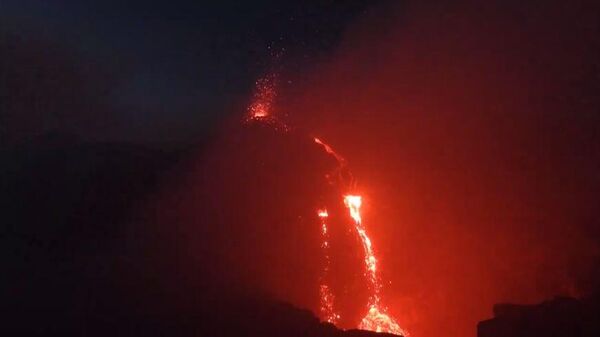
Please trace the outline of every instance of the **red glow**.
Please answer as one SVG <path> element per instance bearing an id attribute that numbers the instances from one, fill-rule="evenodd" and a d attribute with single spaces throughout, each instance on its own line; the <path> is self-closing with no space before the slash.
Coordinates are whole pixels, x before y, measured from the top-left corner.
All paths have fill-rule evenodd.
<path id="1" fill-rule="evenodd" d="M 386 313 L 386 308 L 382 307 L 380 295 L 381 285 L 377 273 L 377 260 L 374 253 L 371 240 L 367 234 L 366 228 L 363 226 L 360 211 L 362 200 L 361 196 L 355 195 L 344 195 L 344 203 L 349 210 L 351 217 L 354 221 L 354 228 L 360 239 L 364 251 L 365 273 L 371 293 L 367 305 L 367 313 L 358 325 L 360 329 L 408 336 L 406 332 L 400 328 L 396 320 Z M 327 281 L 330 266 L 328 226 L 326 221 L 329 215 L 326 209 L 321 209 L 316 211 L 321 223 L 321 230 L 322 248 L 325 260 L 319 291 L 320 299 L 320 311 L 322 319 L 334 325 L 341 317 L 334 308 L 334 302 L 335 298 Z M 257 81 L 257 89 L 254 100 L 250 107 L 248 120 L 263 122 L 277 127 L 284 126 L 284 130 L 288 129 L 284 124 L 272 116 L 272 109 L 273 101 L 276 95 L 274 74 Z M 338 164 L 335 171 L 338 177 L 338 182 L 343 188 L 345 184 L 343 172 L 346 168 L 347 164 L 345 159 L 334 151 L 332 147 L 315 136 L 313 141 L 322 147 L 327 154 L 335 158 Z M 328 179 L 332 176 L 326 175 Z M 351 180 L 352 175 L 348 174 Z"/>

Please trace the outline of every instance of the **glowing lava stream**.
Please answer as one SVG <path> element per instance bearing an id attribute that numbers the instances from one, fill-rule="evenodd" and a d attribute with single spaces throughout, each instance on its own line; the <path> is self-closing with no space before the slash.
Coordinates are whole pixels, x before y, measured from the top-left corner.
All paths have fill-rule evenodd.
<path id="1" fill-rule="evenodd" d="M 380 297 L 381 285 L 377 275 L 377 260 L 374 254 L 371 241 L 362 222 L 360 211 L 362 200 L 361 196 L 351 195 L 345 195 L 344 202 L 349 211 L 351 216 L 355 223 L 355 228 L 361 240 L 363 246 L 366 271 L 365 273 L 370 283 L 372 295 L 369 297 L 368 312 L 359 325 L 359 329 L 369 330 L 379 332 L 384 332 L 407 336 L 408 334 L 400 328 L 399 324 L 391 317 L 386 313 L 386 309 L 380 305 L 381 299 Z"/>
<path id="2" fill-rule="evenodd" d="M 362 197 L 357 195 L 344 195 L 344 204 L 349 210 L 350 215 L 354 222 L 356 231 L 361 241 L 364 250 L 365 274 L 369 282 L 371 293 L 368 304 L 368 311 L 365 317 L 361 321 L 358 327 L 361 329 L 366 330 L 391 333 L 399 335 L 408 336 L 408 333 L 402 329 L 396 321 L 386 313 L 386 308 L 381 305 L 381 299 L 380 295 L 381 289 L 381 284 L 377 272 L 377 260 L 373 251 L 372 242 L 367 233 L 366 229 L 362 223 L 362 219 L 360 211 L 362 204 Z M 318 138 L 313 138 L 314 142 L 321 146 L 326 152 L 334 157 L 340 166 L 338 170 L 342 169 L 346 164 L 345 159 L 336 153 L 333 148 Z"/>
<path id="3" fill-rule="evenodd" d="M 329 249 L 329 237 L 327 223 L 328 214 L 327 210 L 323 209 L 317 212 L 321 223 L 322 248 L 325 262 L 324 261 L 323 273 L 321 277 L 321 283 L 319 287 L 320 305 L 321 316 L 329 323 L 336 324 L 340 318 L 340 315 L 335 311 L 334 304 L 334 296 L 327 282 L 330 264 Z"/>
<path id="4" fill-rule="evenodd" d="M 327 144 L 322 141 L 318 138 L 314 137 L 316 138 L 313 138 L 314 142 L 322 146 L 326 153 L 334 157 L 338 163 L 338 165 L 343 167 L 346 166 L 346 161 L 343 157 L 339 155 Z"/>
<path id="5" fill-rule="evenodd" d="M 397 322 L 386 313 L 386 308 L 381 305 L 381 285 L 377 272 L 377 262 L 371 241 L 363 224 L 360 211 L 362 200 L 361 196 L 355 195 L 344 195 L 344 204 L 349 209 L 350 215 L 354 222 L 354 227 L 361 241 L 364 251 L 365 275 L 369 282 L 371 294 L 368 301 L 367 313 L 358 326 L 360 329 L 408 336 L 408 333 L 401 329 Z M 247 122 L 255 121 L 269 125 L 277 130 L 286 132 L 290 129 L 281 121 L 273 115 L 273 106 L 276 95 L 276 88 L 277 78 L 273 73 L 256 82 L 256 90 L 253 101 L 248 110 Z M 330 264 L 329 251 L 329 237 L 327 223 L 329 215 L 326 209 L 317 211 L 321 224 L 322 246 L 325 262 L 319 288 L 321 317 L 326 321 L 335 324 L 341 318 L 334 308 L 334 296 L 327 282 Z M 337 175 L 339 186 L 343 188 L 348 179 L 350 184 L 344 187 L 348 190 L 354 190 L 353 185 L 354 181 L 348 169 L 346 160 L 335 152 L 332 147 L 315 137 L 313 141 L 321 147 L 329 155 L 336 159 L 338 166 L 334 172 Z M 336 183 L 331 180 L 333 174 L 326 175 L 331 184 Z"/>

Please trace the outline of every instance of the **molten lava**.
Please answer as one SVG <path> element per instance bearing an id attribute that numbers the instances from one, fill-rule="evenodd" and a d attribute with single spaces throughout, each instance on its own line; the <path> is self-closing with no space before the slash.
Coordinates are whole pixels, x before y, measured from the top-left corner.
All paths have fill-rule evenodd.
<path id="1" fill-rule="evenodd" d="M 338 163 L 339 166 L 345 166 L 346 164 L 346 160 L 341 156 L 336 153 L 330 146 L 319 139 L 320 138 L 314 137 L 314 142 L 322 146 L 326 152 L 334 157 Z"/>
<path id="2" fill-rule="evenodd" d="M 377 260 L 375 256 L 372 243 L 362 222 L 360 211 L 362 200 L 361 196 L 355 195 L 344 195 L 344 205 L 349 209 L 350 215 L 354 222 L 354 228 L 360 239 L 364 251 L 365 275 L 369 283 L 369 289 L 371 293 L 368 300 L 367 313 L 358 326 L 361 329 L 407 336 L 406 332 L 402 330 L 396 321 L 386 313 L 386 308 L 381 305 L 381 284 L 378 277 Z M 249 107 L 248 122 L 254 121 L 267 124 L 278 130 L 288 131 L 288 127 L 273 115 L 273 107 L 276 94 L 276 76 L 271 74 L 257 81 L 253 102 Z M 334 307 L 334 296 L 328 283 L 330 265 L 329 248 L 329 237 L 327 223 L 329 215 L 326 209 L 322 209 L 317 212 L 321 225 L 322 248 L 324 257 L 324 265 L 319 285 L 320 309 L 322 319 L 333 324 L 337 323 L 340 318 Z M 354 190 L 354 181 L 351 174 L 347 168 L 346 160 L 334 151 L 332 147 L 315 137 L 313 141 L 336 160 L 338 164 L 333 173 L 325 175 L 331 184 L 337 184 L 345 190 Z M 337 177 L 335 181 L 330 178 Z"/>
<path id="3" fill-rule="evenodd" d="M 362 219 L 360 211 L 362 204 L 362 197 L 357 195 L 344 195 L 344 204 L 349 210 L 350 215 L 354 222 L 354 228 L 360 239 L 364 250 L 365 276 L 368 280 L 371 293 L 369 297 L 368 308 L 367 313 L 360 323 L 358 328 L 372 331 L 389 333 L 407 336 L 409 334 L 400 328 L 399 324 L 390 316 L 386 313 L 387 309 L 381 305 L 381 284 L 377 274 L 377 259 L 374 254 L 372 242 L 367 233 L 366 229 L 362 223 Z M 315 137 L 314 142 L 322 147 L 326 153 L 334 157 L 338 163 L 338 171 L 342 171 L 346 165 L 345 159 L 334 151 L 332 147 Z M 342 186 L 345 182 L 341 181 Z"/>
<path id="4" fill-rule="evenodd" d="M 326 174 L 326 177 L 330 184 L 334 185 L 337 184 L 346 190 L 352 190 L 354 187 L 354 180 L 351 172 L 347 168 L 347 163 L 345 159 L 340 155 L 333 150 L 333 148 L 321 140 L 320 138 L 314 137 L 313 140 L 316 144 L 320 145 L 324 151 L 335 159 L 337 163 L 337 165 L 333 172 Z"/>
<path id="5" fill-rule="evenodd" d="M 374 254 L 371 241 L 362 222 L 362 218 L 360 212 L 360 208 L 362 204 L 362 200 L 361 196 L 351 195 L 345 195 L 344 202 L 355 224 L 355 229 L 363 245 L 365 265 L 366 270 L 365 275 L 370 282 L 371 294 L 369 298 L 368 309 L 367 315 L 363 318 L 359 325 L 359 329 L 369 330 L 379 332 L 384 332 L 407 336 L 406 332 L 402 330 L 396 321 L 386 313 L 386 309 L 381 306 L 381 296 L 380 298 L 381 284 L 377 275 L 377 260 Z"/>
<path id="6" fill-rule="evenodd" d="M 318 211 L 318 215 L 321 221 L 321 230 L 322 242 L 321 246 L 323 250 L 324 262 L 323 273 L 321 277 L 321 283 L 319 287 L 321 317 L 326 321 L 335 325 L 341 316 L 335 311 L 334 304 L 334 296 L 328 284 L 327 285 L 330 264 L 329 249 L 329 242 L 327 222 L 328 214 L 327 210 L 323 209 Z"/>
<path id="7" fill-rule="evenodd" d="M 349 210 L 351 216 L 355 223 L 355 229 L 361 240 L 363 246 L 364 252 L 365 265 L 367 270 L 367 276 L 373 289 L 373 296 L 370 302 L 375 303 L 379 302 L 379 283 L 377 279 L 377 261 L 374 255 L 371 241 L 366 232 L 366 230 L 362 224 L 362 219 L 360 213 L 360 208 L 362 204 L 362 200 L 361 196 L 349 195 L 344 196 L 344 203 Z"/>
<path id="8" fill-rule="evenodd" d="M 371 293 L 369 297 L 368 308 L 367 313 L 360 323 L 358 328 L 378 332 L 384 332 L 407 336 L 407 332 L 401 329 L 398 323 L 386 313 L 386 308 L 381 305 L 381 284 L 377 274 L 377 259 L 374 254 L 372 242 L 367 233 L 366 229 L 362 223 L 362 219 L 360 211 L 362 204 L 362 197 L 357 195 L 344 195 L 344 204 L 349 210 L 350 215 L 354 222 L 354 228 L 360 239 L 364 250 L 365 276 L 368 280 Z M 334 157 L 338 163 L 340 173 L 346 166 L 346 162 L 344 158 L 336 153 L 333 148 L 318 138 L 313 138 L 314 142 L 322 147 L 326 153 Z"/>

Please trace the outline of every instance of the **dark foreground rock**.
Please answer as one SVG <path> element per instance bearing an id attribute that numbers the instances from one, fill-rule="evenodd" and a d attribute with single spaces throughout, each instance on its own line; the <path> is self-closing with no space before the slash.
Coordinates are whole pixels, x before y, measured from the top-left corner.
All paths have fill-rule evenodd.
<path id="1" fill-rule="evenodd" d="M 309 311 L 296 308 L 286 303 L 266 301 L 228 301 L 219 303 L 203 303 L 194 311 L 180 311 L 171 308 L 158 312 L 141 308 L 138 312 L 130 307 L 124 309 L 119 307 L 97 308 L 93 311 L 72 313 L 30 312 L 3 324 L 3 335 L 20 336 L 80 336 L 103 337 L 109 336 L 120 337 L 144 336 L 185 337 L 207 336 L 216 337 L 310 337 L 394 337 L 395 335 L 358 330 L 343 331 L 330 324 L 321 322 Z"/>
<path id="2" fill-rule="evenodd" d="M 244 283 L 228 273 L 229 266 L 217 264 L 209 239 L 197 242 L 198 248 L 193 255 L 181 247 L 181 236 L 175 235 L 166 237 L 165 233 L 178 233 L 172 222 L 146 221 L 154 218 L 155 210 L 141 201 L 152 198 L 179 162 L 188 160 L 188 152 L 153 150 L 130 144 L 87 143 L 71 137 L 51 136 L 9 149 L 0 149 L 0 204 L 3 210 L 0 225 L 0 336 L 77 336 L 100 337 L 202 336 L 211 337 L 265 336 L 368 337 L 377 334 L 357 330 L 343 331 L 329 324 L 321 323 L 312 313 L 278 301 L 253 288 L 247 290 Z"/>
<path id="3" fill-rule="evenodd" d="M 600 336 L 600 309 L 599 302 L 597 297 L 580 300 L 563 297 L 558 297 L 552 300 L 535 305 L 498 304 L 494 306 L 494 318 L 478 323 L 478 337 L 528 337 L 532 336 L 557 337 L 575 336 L 582 337 Z"/>

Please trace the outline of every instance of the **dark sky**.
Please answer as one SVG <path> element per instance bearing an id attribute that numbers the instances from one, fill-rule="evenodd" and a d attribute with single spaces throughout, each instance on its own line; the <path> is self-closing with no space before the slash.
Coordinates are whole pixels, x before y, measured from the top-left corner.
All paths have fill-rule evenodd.
<path id="1" fill-rule="evenodd" d="M 4 45 L 2 52 L 21 50 L 27 55 L 47 52 L 57 59 L 76 64 L 70 71 L 82 82 L 75 85 L 64 80 L 64 71 L 53 73 L 54 65 L 46 57 L 26 62 L 27 57 L 16 57 L 3 65 L 9 68 L 35 69 L 65 86 L 90 86 L 88 95 L 100 99 L 74 119 L 66 112 L 40 126 L 22 128 L 5 126 L 13 135 L 9 139 L 35 135 L 48 129 L 68 129 L 85 136 L 165 142 L 194 141 L 223 116 L 241 110 L 257 76 L 273 65 L 273 55 L 281 53 L 283 62 L 293 63 L 293 67 L 307 67 L 334 47 L 345 26 L 355 17 L 375 3 L 367 1 L 250 1 L 226 1 L 212 2 L 180 0 L 170 1 L 9 1 L 0 2 L 0 31 Z M 18 124 L 31 124 L 22 113 L 8 108 L 8 115 L 21 115 L 11 120 Z M 97 115 L 80 122 L 75 120 L 82 114 Z M 31 81 L 22 81 L 34 91 L 39 91 Z M 82 127 L 88 123 L 95 123 L 95 127 Z M 61 112 L 70 108 L 57 107 Z"/>

